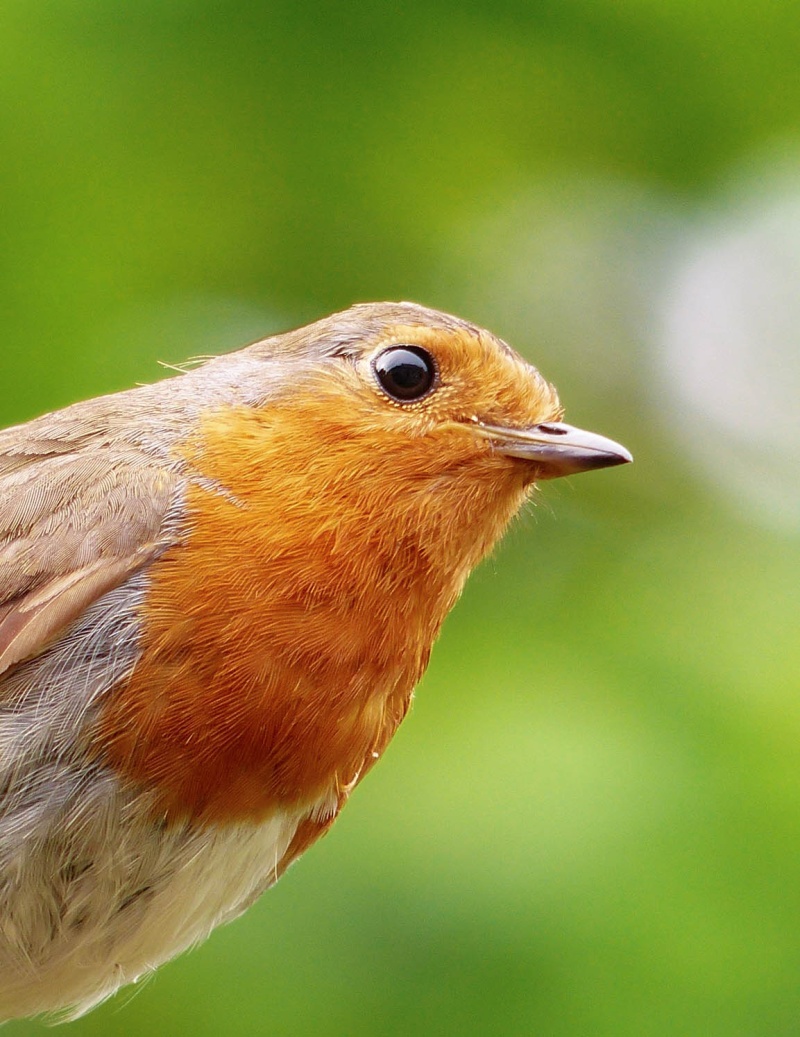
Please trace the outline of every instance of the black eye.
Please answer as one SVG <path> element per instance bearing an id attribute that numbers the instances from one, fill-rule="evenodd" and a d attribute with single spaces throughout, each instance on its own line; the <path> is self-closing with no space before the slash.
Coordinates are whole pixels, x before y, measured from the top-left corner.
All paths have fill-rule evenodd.
<path id="1" fill-rule="evenodd" d="M 416 401 L 426 395 L 432 388 L 437 372 L 432 356 L 425 350 L 415 345 L 398 345 L 385 349 L 374 361 L 374 370 L 378 381 L 385 392 L 394 399 L 401 402 Z"/>

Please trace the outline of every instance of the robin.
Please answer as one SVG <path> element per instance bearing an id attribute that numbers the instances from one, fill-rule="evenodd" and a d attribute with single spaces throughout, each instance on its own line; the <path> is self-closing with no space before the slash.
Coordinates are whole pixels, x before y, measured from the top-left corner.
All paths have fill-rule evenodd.
<path id="1" fill-rule="evenodd" d="M 629 462 L 630 453 L 608 439 L 565 425 L 555 388 L 501 340 L 464 320 L 412 304 L 364 304 L 205 363 L 166 381 L 71 406 L 0 434 L 0 1018 L 47 1012 L 81 1013 L 238 915 L 332 824 L 354 787 L 380 757 L 408 708 L 440 627 L 471 570 L 498 540 L 538 480 Z"/>

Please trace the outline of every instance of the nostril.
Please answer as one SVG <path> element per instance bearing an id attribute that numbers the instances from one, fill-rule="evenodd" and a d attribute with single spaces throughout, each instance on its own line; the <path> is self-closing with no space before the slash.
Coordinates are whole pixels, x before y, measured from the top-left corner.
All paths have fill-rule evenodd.
<path id="1" fill-rule="evenodd" d="M 534 427 L 538 430 L 553 435 L 567 435 L 568 430 L 562 426 L 555 424 L 548 424 L 543 423 Z"/>

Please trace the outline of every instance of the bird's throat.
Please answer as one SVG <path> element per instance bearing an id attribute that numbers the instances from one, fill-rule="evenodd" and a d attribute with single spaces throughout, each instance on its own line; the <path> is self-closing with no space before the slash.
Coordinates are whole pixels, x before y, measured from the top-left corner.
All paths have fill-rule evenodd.
<path id="1" fill-rule="evenodd" d="M 328 803 L 331 813 L 381 754 L 405 714 L 444 617 L 456 599 L 470 569 L 498 537 L 525 494 L 521 480 L 498 499 L 496 473 L 469 472 L 462 489 L 439 482 L 435 493 L 427 492 L 425 466 L 403 473 L 401 457 L 364 471 L 362 444 L 353 442 L 353 466 L 348 465 L 348 440 L 340 437 L 330 472 L 320 453 L 303 455 L 309 418 L 307 403 L 295 430 L 289 413 L 266 421 L 250 409 L 220 413 L 186 449 L 192 472 L 184 504 L 185 540 L 152 566 L 142 620 L 140 659 L 131 677 L 112 692 L 101 717 L 98 739 L 107 761 L 128 779 L 156 789 L 158 814 L 216 824 L 258 819 L 279 808 Z M 408 493 L 399 493 L 395 482 L 404 473 Z M 428 464 L 442 464 L 440 444 Z"/>

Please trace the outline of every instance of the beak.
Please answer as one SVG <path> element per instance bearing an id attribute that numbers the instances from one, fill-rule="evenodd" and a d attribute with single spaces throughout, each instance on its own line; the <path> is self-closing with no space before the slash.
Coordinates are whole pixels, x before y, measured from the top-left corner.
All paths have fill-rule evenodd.
<path id="1" fill-rule="evenodd" d="M 619 444 L 600 435 L 582 430 L 564 423 L 549 422 L 522 429 L 517 429 L 479 424 L 475 428 L 481 435 L 490 440 L 497 452 L 503 455 L 528 461 L 539 467 L 538 477 L 542 479 L 558 477 L 632 462 L 633 458 L 629 451 Z"/>

